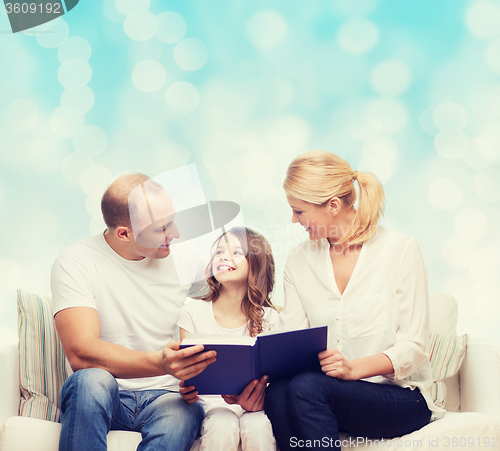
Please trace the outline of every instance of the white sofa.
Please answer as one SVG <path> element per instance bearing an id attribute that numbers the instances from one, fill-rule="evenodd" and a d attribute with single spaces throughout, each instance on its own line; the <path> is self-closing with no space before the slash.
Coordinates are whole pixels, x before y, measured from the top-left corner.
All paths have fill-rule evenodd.
<path id="1" fill-rule="evenodd" d="M 434 422 L 411 434 L 388 441 L 368 441 L 361 437 L 354 437 L 341 433 L 342 450 L 353 449 L 360 450 L 378 448 L 393 450 L 441 450 L 446 451 L 460 449 L 475 450 L 500 449 L 500 341 L 473 339 L 468 344 L 465 358 L 459 373 L 455 376 L 445 381 L 447 388 L 446 407 L 448 412 L 444 418 Z M 57 451 L 60 424 L 48 421 L 18 416 L 20 399 L 19 380 L 19 352 L 17 346 L 0 347 L 0 451 Z M 433 295 L 431 299 L 431 330 L 448 334 L 456 334 L 457 308 L 454 298 L 447 295 Z M 140 434 L 133 432 L 111 431 L 108 436 L 108 450 L 113 451 L 135 451 L 141 438 Z M 200 444 L 196 443 L 191 451 L 197 450 Z"/>

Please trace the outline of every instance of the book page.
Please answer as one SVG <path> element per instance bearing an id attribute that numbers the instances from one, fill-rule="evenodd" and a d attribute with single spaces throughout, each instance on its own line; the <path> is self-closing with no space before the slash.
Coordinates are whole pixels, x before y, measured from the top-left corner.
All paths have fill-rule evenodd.
<path id="1" fill-rule="evenodd" d="M 256 338 L 247 336 L 227 335 L 199 334 L 187 334 L 186 338 L 182 341 L 182 345 L 192 345 L 201 344 L 205 345 L 212 344 L 240 345 L 247 345 L 251 346 L 255 344 Z"/>

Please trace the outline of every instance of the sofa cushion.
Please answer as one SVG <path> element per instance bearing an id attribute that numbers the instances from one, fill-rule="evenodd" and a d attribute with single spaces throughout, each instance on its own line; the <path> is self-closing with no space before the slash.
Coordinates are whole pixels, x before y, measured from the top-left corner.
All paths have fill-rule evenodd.
<path id="1" fill-rule="evenodd" d="M 23 290 L 17 290 L 20 365 L 20 379 L 21 399 L 19 411 L 20 415 L 44 420 L 59 421 L 59 393 L 67 376 L 63 349 L 56 333 L 53 317 L 52 303 L 50 297 L 36 295 Z"/>
<path id="2" fill-rule="evenodd" d="M 420 429 L 404 436 L 391 439 L 378 440 L 361 437 L 357 438 L 345 433 L 340 434 L 342 449 L 344 451 L 348 449 L 359 451 L 371 450 L 414 451 L 430 450 L 435 451 L 468 450 L 481 450 L 498 449 L 500 432 L 500 425 L 491 416 L 480 413 L 454 413 L 448 412 L 443 418 L 432 422 Z"/>
<path id="3" fill-rule="evenodd" d="M 444 380 L 457 374 L 464 359 L 469 335 L 467 334 L 460 336 L 450 335 L 446 334 L 432 333 L 430 337 L 429 355 L 433 378 L 433 382 L 430 391 L 434 404 L 440 407 L 444 407 L 446 396 L 446 386 Z"/>

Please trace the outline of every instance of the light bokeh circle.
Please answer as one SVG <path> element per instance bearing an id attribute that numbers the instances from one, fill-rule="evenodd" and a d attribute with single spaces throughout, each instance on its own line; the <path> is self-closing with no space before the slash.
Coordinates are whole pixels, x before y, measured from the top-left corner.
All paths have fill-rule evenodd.
<path id="1" fill-rule="evenodd" d="M 329 3 L 331 3 L 333 10 L 337 13 L 345 15 L 354 16 L 367 15 L 371 13 L 376 10 L 379 4 L 379 0 L 358 0 L 354 2 L 351 0 L 333 0 Z"/>
<path id="2" fill-rule="evenodd" d="M 421 127 L 427 134 L 432 135 L 436 135 L 439 131 L 435 124 L 433 119 L 433 115 L 435 108 L 434 106 L 429 106 L 423 110 L 419 117 L 419 123 Z"/>
<path id="3" fill-rule="evenodd" d="M 463 129 L 467 125 L 468 117 L 465 108 L 460 104 L 453 102 L 445 102 L 436 107 L 433 113 L 433 120 L 436 126 L 440 130 L 450 128 Z"/>
<path id="4" fill-rule="evenodd" d="M 374 157 L 363 158 L 359 164 L 357 168 L 358 172 L 368 172 L 373 174 L 383 184 L 389 181 L 393 173 L 392 166 L 388 163 L 380 160 Z"/>
<path id="5" fill-rule="evenodd" d="M 57 108 L 52 114 L 50 120 L 50 125 L 53 132 L 60 137 L 67 138 L 75 136 L 83 126 L 84 122 L 84 117 L 82 112 L 77 107 L 66 105 Z"/>
<path id="6" fill-rule="evenodd" d="M 496 157 L 496 151 L 491 141 L 483 137 L 474 137 L 469 139 L 466 147 L 466 151 L 463 157 L 464 162 L 470 167 L 478 170 L 487 168 L 492 164 Z"/>
<path id="7" fill-rule="evenodd" d="M 192 71 L 201 69 L 207 61 L 208 57 L 208 52 L 206 47 L 200 40 L 193 38 L 188 38 L 180 41 L 174 48 L 174 58 L 178 66 L 185 70 Z"/>
<path id="8" fill-rule="evenodd" d="M 81 58 L 69 58 L 62 63 L 58 71 L 58 80 L 63 87 L 69 89 L 76 89 L 84 87 L 90 81 L 92 74 L 92 69 L 86 60 Z"/>
<path id="9" fill-rule="evenodd" d="M 166 70 L 160 62 L 153 60 L 145 60 L 137 64 L 133 70 L 132 77 L 133 84 L 141 91 L 150 93 L 159 90 L 164 84 L 166 80 Z"/>
<path id="10" fill-rule="evenodd" d="M 37 106 L 32 100 L 25 98 L 13 100 L 5 111 L 5 119 L 7 126 L 17 132 L 25 132 L 31 130 L 37 124 L 39 115 Z"/>
<path id="11" fill-rule="evenodd" d="M 487 46 L 485 50 L 485 58 L 486 64 L 495 74 L 500 74 L 500 39 L 496 39 Z"/>
<path id="12" fill-rule="evenodd" d="M 161 42 L 169 44 L 178 42 L 183 38 L 186 32 L 186 23 L 184 19 L 179 13 L 168 11 L 159 14 L 157 17 L 158 28 L 155 37 Z"/>
<path id="13" fill-rule="evenodd" d="M 299 116 L 283 116 L 271 123 L 267 134 L 263 137 L 271 149 L 278 153 L 285 155 L 294 155 L 305 147 L 310 136 L 310 125 L 305 119 Z"/>
<path id="14" fill-rule="evenodd" d="M 476 208 L 466 208 L 458 213 L 455 219 L 454 224 L 455 230 L 457 234 L 466 236 L 470 240 L 476 240 L 482 238 L 486 233 L 488 229 L 488 220 L 485 214 L 480 210 Z"/>
<path id="15" fill-rule="evenodd" d="M 442 156 L 448 159 L 456 159 L 461 157 L 466 153 L 468 142 L 467 136 L 465 134 L 462 130 L 455 128 L 448 128 L 440 131 L 436 136 L 434 140 L 434 146 L 437 152 Z"/>
<path id="16" fill-rule="evenodd" d="M 395 142 L 389 137 L 383 135 L 379 135 L 366 142 L 363 148 L 363 154 L 365 158 L 377 160 L 380 165 L 384 165 L 389 164 L 396 158 L 398 150 Z"/>
<path id="17" fill-rule="evenodd" d="M 87 155 L 75 152 L 68 155 L 63 161 L 61 165 L 61 171 L 63 176 L 66 181 L 72 184 L 77 185 L 79 184 L 80 176 L 83 171 L 89 167 L 94 166 L 93 160 Z"/>
<path id="18" fill-rule="evenodd" d="M 493 2 L 486 0 L 472 2 L 466 12 L 465 19 L 468 30 L 474 36 L 481 39 L 489 39 L 494 38 L 500 35 L 500 7 Z"/>
<path id="19" fill-rule="evenodd" d="M 88 41 L 81 37 L 76 36 L 72 36 L 65 40 L 61 45 L 58 50 L 58 58 L 61 63 L 71 58 L 79 58 L 88 61 L 91 55 L 92 50 L 90 45 Z"/>
<path id="20" fill-rule="evenodd" d="M 109 169 L 101 165 L 92 165 L 94 166 L 89 166 L 83 169 L 80 175 L 79 182 L 80 188 L 84 193 L 88 195 L 95 191 L 103 193 L 107 188 L 111 182 L 113 178 L 112 174 Z"/>
<path id="21" fill-rule="evenodd" d="M 89 232 L 91 236 L 99 234 L 102 234 L 104 230 L 106 230 L 107 227 L 103 219 L 101 214 L 101 216 L 93 216 L 91 219 L 89 226 Z"/>
<path id="22" fill-rule="evenodd" d="M 448 178 L 441 178 L 432 182 L 428 190 L 428 198 L 431 204 L 437 209 L 446 211 L 456 208 L 460 203 L 462 199 L 462 190 L 459 184 L 456 180 Z"/>
<path id="23" fill-rule="evenodd" d="M 339 46 L 348 53 L 357 54 L 363 54 L 368 52 L 377 44 L 379 37 L 379 31 L 376 25 L 371 21 L 361 18 L 354 18 L 343 24 L 339 31 L 338 38 Z"/>
<path id="24" fill-rule="evenodd" d="M 62 106 L 72 106 L 78 108 L 81 112 L 85 114 L 90 110 L 94 103 L 94 95 L 91 89 L 87 86 L 83 86 L 82 88 L 74 89 L 66 89 L 62 92 L 60 102 Z"/>
<path id="25" fill-rule="evenodd" d="M 243 198 L 248 205 L 253 208 L 259 210 L 265 210 L 269 205 L 269 204 L 277 194 L 277 190 L 273 183 L 269 181 L 265 180 L 258 180 L 249 182 L 244 186 L 243 191 Z"/>
<path id="26" fill-rule="evenodd" d="M 379 98 L 369 103 L 366 109 L 367 114 L 373 117 L 377 117 L 381 120 L 382 124 L 380 131 L 380 133 L 387 134 L 391 134 L 400 132 L 408 125 L 408 114 L 406 106 L 399 100 L 391 98 Z"/>
<path id="27" fill-rule="evenodd" d="M 175 83 L 168 88 L 166 92 L 165 99 L 168 109 L 176 114 L 187 114 L 193 111 L 198 106 L 200 97 L 197 88 L 190 83 L 182 81 Z"/>
<path id="28" fill-rule="evenodd" d="M 445 242 L 442 249 L 442 254 L 446 263 L 453 268 L 467 268 L 471 259 L 474 255 L 476 251 L 476 246 L 473 241 L 462 235 L 453 237 Z"/>
<path id="29" fill-rule="evenodd" d="M 87 196 L 85 205 L 86 209 L 90 216 L 95 217 L 102 217 L 101 206 L 101 201 L 103 193 L 99 191 L 91 191 Z"/>
<path id="30" fill-rule="evenodd" d="M 116 5 L 115 0 L 105 0 L 103 3 L 103 12 L 106 18 L 111 21 L 115 23 L 122 23 L 126 17 L 117 9 Z"/>
<path id="31" fill-rule="evenodd" d="M 114 0 L 116 8 L 120 13 L 126 16 L 138 10 L 142 10 L 144 11 L 149 9 L 150 5 L 150 0 Z"/>
<path id="32" fill-rule="evenodd" d="M 243 161 L 241 172 L 244 178 L 249 181 L 258 180 L 265 180 L 270 181 L 276 176 L 276 163 L 271 155 L 260 152 L 254 152 L 247 156 Z"/>
<path id="33" fill-rule="evenodd" d="M 401 94 L 407 90 L 411 82 L 411 73 L 407 65 L 402 62 L 394 60 L 388 60 L 380 63 L 374 67 L 370 74 L 370 82 L 374 90 L 380 94 L 390 96 L 396 96 Z"/>
<path id="34" fill-rule="evenodd" d="M 37 34 L 36 38 L 39 44 L 43 47 L 53 49 L 51 48 L 56 48 L 63 44 L 69 35 L 69 27 L 67 23 L 63 19 L 59 19 L 57 23 L 48 30 L 43 31 Z"/>
<path id="35" fill-rule="evenodd" d="M 470 261 L 469 268 L 471 274 L 474 278 L 482 280 L 500 276 L 500 250 L 497 245 L 493 245 L 493 246 L 479 250 Z"/>
<path id="36" fill-rule="evenodd" d="M 95 125 L 86 125 L 80 129 L 80 131 L 73 137 L 73 144 L 75 151 L 89 156 L 90 157 L 95 157 L 101 154 L 106 149 L 107 143 L 107 136 L 103 129 Z"/>
<path id="37" fill-rule="evenodd" d="M 350 136 L 355 139 L 359 141 L 367 141 L 377 136 L 381 132 L 382 126 L 382 119 L 378 115 L 365 113 L 363 114 L 357 114 L 350 118 L 347 126 L 347 130 Z"/>
<path id="38" fill-rule="evenodd" d="M 136 41 L 131 41 L 128 49 L 128 53 L 132 61 L 136 64 L 146 60 L 151 60 L 160 61 L 163 52 L 162 49 L 162 44 L 156 40 L 151 39 L 147 41 L 142 42 Z"/>
<path id="39" fill-rule="evenodd" d="M 500 200 L 500 170 L 496 168 L 487 168 L 478 173 L 475 179 L 474 184 L 475 189 L 478 195 L 483 199 L 490 202 L 496 202 Z"/>
<path id="40" fill-rule="evenodd" d="M 258 12 L 249 19 L 246 25 L 246 33 L 251 42 L 259 49 L 267 49 L 281 44 L 285 39 L 288 33 L 288 24 L 282 15 L 274 11 L 266 10 Z"/>
<path id="41" fill-rule="evenodd" d="M 124 22 L 124 31 L 130 38 L 136 41 L 146 41 L 155 36 L 158 28 L 158 24 L 155 15 L 149 11 L 145 10 L 134 10 L 128 14 Z"/>

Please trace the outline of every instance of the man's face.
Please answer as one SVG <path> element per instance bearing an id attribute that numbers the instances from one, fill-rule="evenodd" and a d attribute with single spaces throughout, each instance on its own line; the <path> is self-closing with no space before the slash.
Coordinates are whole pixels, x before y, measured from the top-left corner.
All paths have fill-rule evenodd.
<path id="1" fill-rule="evenodd" d="M 173 239 L 181 237 L 174 221 L 174 217 L 176 212 L 170 196 L 167 191 L 161 191 L 146 194 L 146 202 L 142 203 L 138 203 L 138 213 L 134 218 L 133 230 L 140 232 L 136 235 L 134 232 L 134 241 L 135 251 L 140 255 L 144 257 L 158 259 L 167 257 L 170 253 L 170 243 Z"/>

